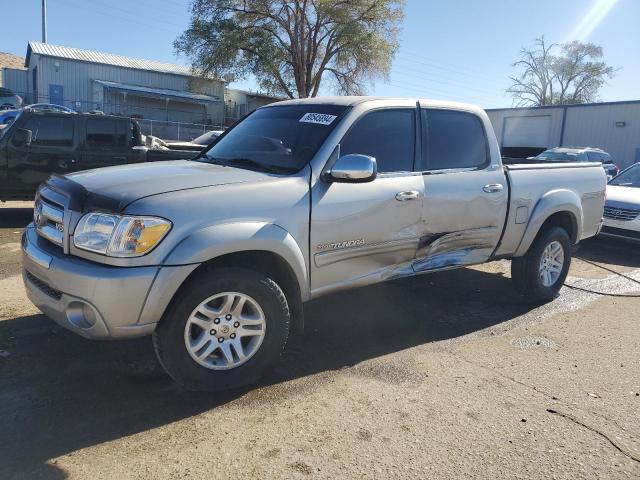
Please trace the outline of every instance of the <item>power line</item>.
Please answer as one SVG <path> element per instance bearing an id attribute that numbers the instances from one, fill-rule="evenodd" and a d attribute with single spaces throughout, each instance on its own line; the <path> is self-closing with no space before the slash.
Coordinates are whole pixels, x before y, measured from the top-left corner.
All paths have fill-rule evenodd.
<path id="1" fill-rule="evenodd" d="M 473 73 L 472 71 L 466 71 L 462 69 L 455 68 L 449 67 L 444 67 L 427 62 L 419 61 L 412 57 L 406 56 L 406 58 L 400 58 L 395 60 L 398 62 L 411 63 L 411 65 L 421 65 L 426 67 L 430 69 L 435 69 L 440 70 L 458 75 L 463 75 L 466 77 L 474 77 L 480 80 L 493 83 L 494 79 L 482 74 Z M 397 54 L 404 57 L 405 55 L 401 53 Z"/>
<path id="2" fill-rule="evenodd" d="M 460 92 L 462 91 L 469 90 L 464 87 L 459 87 L 455 86 L 451 89 L 445 88 L 441 86 L 439 87 L 433 88 L 429 85 L 418 83 L 411 82 L 410 80 L 400 79 L 392 75 L 391 81 L 396 83 L 400 82 L 420 89 L 428 89 L 432 91 L 437 91 L 441 92 L 446 95 L 462 95 L 467 97 L 471 97 L 473 96 Z M 477 92 L 480 94 L 473 95 L 474 98 L 493 96 L 500 91 L 496 91 L 494 92 Z"/>
<path id="3" fill-rule="evenodd" d="M 179 28 L 184 28 L 184 25 L 180 25 L 176 23 L 170 22 L 163 18 L 157 18 L 149 17 L 145 11 L 144 18 L 155 22 L 161 22 L 166 24 L 172 26 Z M 134 11 L 110 5 L 105 5 L 102 8 L 114 9 L 137 18 L 139 18 L 139 12 Z M 158 12 L 159 10 L 156 5 L 153 9 L 154 12 Z M 170 12 L 171 15 L 175 15 L 175 12 Z"/>
<path id="4" fill-rule="evenodd" d="M 406 69 L 402 68 L 399 73 L 412 76 L 414 78 L 423 80 L 427 82 L 431 82 L 446 85 L 450 85 L 456 87 L 464 88 L 468 90 L 476 91 L 482 93 L 487 93 L 492 94 L 497 90 L 495 89 L 485 88 L 477 86 L 470 86 L 467 84 L 461 83 L 446 77 L 438 78 L 434 78 L 411 72 L 409 68 Z M 396 68 L 395 71 L 399 71 Z"/>
<path id="5" fill-rule="evenodd" d="M 161 30 L 175 34 L 175 30 L 171 30 L 156 24 L 150 24 L 140 20 L 139 16 L 132 18 L 124 17 L 121 15 L 115 15 L 110 8 L 103 8 L 95 4 L 91 4 L 94 10 L 98 10 L 100 13 L 112 18 L 121 20 L 127 23 L 134 24 L 137 26 L 144 26 L 156 30 Z M 57 0 L 68 5 L 69 6 L 83 10 L 86 10 L 87 4 L 80 4 L 72 0 Z"/>
<path id="6" fill-rule="evenodd" d="M 443 65 L 450 66 L 456 68 L 461 68 L 456 65 L 451 63 L 440 60 L 435 59 L 432 57 L 425 56 L 423 52 L 417 52 L 409 50 L 405 48 L 401 47 L 400 50 L 402 53 L 410 55 L 415 58 L 420 58 L 424 60 Z M 493 60 L 484 56 L 483 57 L 482 62 L 486 64 L 491 64 L 502 67 L 507 66 L 504 63 Z M 464 66 L 465 70 L 475 71 L 481 74 L 485 73 L 479 70 L 467 67 Z M 468 52 L 463 52 L 467 55 L 468 55 Z"/>
<path id="7" fill-rule="evenodd" d="M 470 96 L 463 93 L 457 92 L 454 93 L 431 88 L 423 85 L 418 85 L 402 81 L 392 80 L 386 84 L 403 90 L 411 91 L 422 97 L 435 95 L 444 99 L 454 99 L 476 104 L 481 103 L 487 103 L 488 98 L 484 98 L 479 96 Z"/>

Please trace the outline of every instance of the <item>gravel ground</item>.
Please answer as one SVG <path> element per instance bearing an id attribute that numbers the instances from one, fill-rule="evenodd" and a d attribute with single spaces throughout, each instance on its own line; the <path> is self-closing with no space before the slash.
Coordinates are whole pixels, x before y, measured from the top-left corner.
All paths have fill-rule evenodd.
<path id="1" fill-rule="evenodd" d="M 90 342 L 61 329 L 41 315 L 27 302 L 19 275 L 19 236 L 31 215 L 28 204 L 9 204 L 0 210 L 0 474 L 0 478 L 89 478 L 93 479 L 202 478 L 640 478 L 640 339 L 638 298 L 602 296 L 564 287 L 560 298 L 538 308 L 524 302 L 511 290 L 508 261 L 399 281 L 322 298 L 307 305 L 307 335 L 293 338 L 283 361 L 262 384 L 243 391 L 213 395 L 182 392 L 159 370 L 148 339 L 124 342 Z M 639 284 L 616 275 L 615 271 L 640 281 L 640 247 L 597 239 L 586 243 L 576 255 L 567 283 L 582 288 L 629 295 L 640 290 Z"/>

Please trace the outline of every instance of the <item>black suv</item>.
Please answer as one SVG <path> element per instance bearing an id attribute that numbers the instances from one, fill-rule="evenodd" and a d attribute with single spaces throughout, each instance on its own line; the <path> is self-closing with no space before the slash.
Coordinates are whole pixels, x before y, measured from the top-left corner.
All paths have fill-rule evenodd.
<path id="1" fill-rule="evenodd" d="M 199 153 L 192 151 L 150 149 L 145 146 L 138 123 L 130 118 L 104 115 L 41 111 L 24 109 L 13 123 L 4 129 L 0 137 L 0 200 L 33 199 L 38 186 L 53 173 L 64 174 L 76 171 L 118 165 L 151 161 L 192 158 Z"/>

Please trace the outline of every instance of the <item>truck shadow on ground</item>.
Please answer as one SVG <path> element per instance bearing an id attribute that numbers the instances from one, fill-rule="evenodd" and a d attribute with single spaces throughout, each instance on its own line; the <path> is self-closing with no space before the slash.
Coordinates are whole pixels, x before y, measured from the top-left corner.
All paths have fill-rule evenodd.
<path id="1" fill-rule="evenodd" d="M 499 274 L 464 269 L 396 281 L 321 298 L 309 304 L 306 309 L 307 335 L 293 337 L 283 360 L 260 385 L 241 391 L 213 394 L 183 392 L 159 369 L 148 338 L 125 342 L 98 342 L 86 340 L 55 326 L 41 314 L 0 322 L 0 348 L 12 354 L 6 359 L 0 358 L 0 478 L 28 477 L 64 478 L 65 474 L 48 460 L 83 448 L 151 429 L 189 417 L 242 397 L 253 402 L 268 401 L 293 379 L 353 366 L 363 361 L 426 343 L 453 338 L 510 320 L 534 308 L 514 293 L 509 279 Z M 270 395 L 263 395 L 265 389 L 276 389 Z"/>
<path id="2" fill-rule="evenodd" d="M 634 268 L 640 268 L 640 242 L 634 242 L 611 238 L 601 237 L 597 237 L 581 242 L 579 249 L 575 255 L 577 258 L 589 261 Z"/>

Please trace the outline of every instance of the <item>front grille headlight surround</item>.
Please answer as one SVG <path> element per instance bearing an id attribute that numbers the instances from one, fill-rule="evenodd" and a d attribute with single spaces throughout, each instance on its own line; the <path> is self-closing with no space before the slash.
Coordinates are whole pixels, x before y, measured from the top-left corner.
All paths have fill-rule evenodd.
<path id="1" fill-rule="evenodd" d="M 144 255 L 157 246 L 171 229 L 172 223 L 164 218 L 149 216 L 142 216 L 120 215 L 98 212 L 93 212 L 83 215 L 74 231 L 73 240 L 76 248 L 112 257 L 135 257 Z"/>

